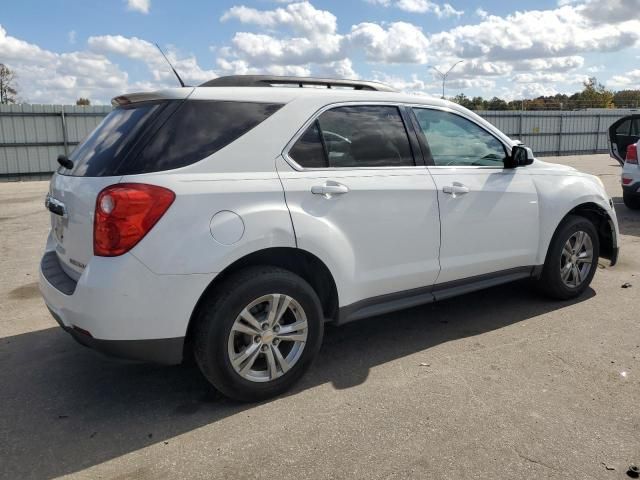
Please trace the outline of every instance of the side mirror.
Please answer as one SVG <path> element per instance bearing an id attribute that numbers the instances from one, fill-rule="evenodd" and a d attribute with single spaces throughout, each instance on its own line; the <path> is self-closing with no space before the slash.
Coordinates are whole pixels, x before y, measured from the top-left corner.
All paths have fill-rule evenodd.
<path id="1" fill-rule="evenodd" d="M 532 152 L 530 148 L 520 145 L 512 146 L 511 155 L 505 158 L 504 163 L 504 168 L 512 169 L 517 167 L 522 166 L 530 165 L 533 161 L 534 157 Z"/>

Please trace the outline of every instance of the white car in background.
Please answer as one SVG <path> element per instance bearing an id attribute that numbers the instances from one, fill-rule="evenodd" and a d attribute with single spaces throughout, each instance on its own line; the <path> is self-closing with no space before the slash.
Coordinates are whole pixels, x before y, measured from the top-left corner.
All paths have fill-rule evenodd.
<path id="1" fill-rule="evenodd" d="M 623 200 L 626 206 L 631 209 L 640 209 L 640 166 L 638 160 L 638 154 L 640 135 L 640 114 L 635 114 L 624 117 L 613 123 L 609 129 L 609 135 L 610 155 L 622 165 L 621 183 L 623 191 Z"/>
<path id="2" fill-rule="evenodd" d="M 208 380 L 227 396 L 242 400 L 258 400 L 284 392 L 305 372 L 320 349 L 325 322 L 340 324 L 526 278 L 554 299 L 569 299 L 584 293 L 596 272 L 599 256 L 615 264 L 618 254 L 618 226 L 614 209 L 599 178 L 577 170 L 536 160 L 531 152 L 464 107 L 446 101 L 399 93 L 384 85 L 369 82 L 254 76 L 219 77 L 203 85 L 116 97 L 115 108 L 69 158 L 61 157 L 46 203 L 51 213 L 52 227 L 41 264 L 40 287 L 47 306 L 61 326 L 83 345 L 116 355 L 176 365 L 191 352 Z"/>

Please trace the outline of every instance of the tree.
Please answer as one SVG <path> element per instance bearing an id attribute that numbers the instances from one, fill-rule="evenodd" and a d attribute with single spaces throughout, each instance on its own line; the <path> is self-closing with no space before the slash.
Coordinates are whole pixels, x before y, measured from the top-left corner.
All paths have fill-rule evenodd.
<path id="1" fill-rule="evenodd" d="M 91 104 L 90 100 L 87 98 L 81 97 L 76 100 L 76 105 L 81 106 L 90 106 Z"/>
<path id="2" fill-rule="evenodd" d="M 577 99 L 580 104 L 576 108 L 611 108 L 613 103 L 614 93 L 608 90 L 607 90 L 603 84 L 599 83 L 596 77 L 591 77 L 583 83 L 584 87 L 583 91 L 579 93 Z"/>
<path id="3" fill-rule="evenodd" d="M 640 90 L 621 90 L 614 94 L 613 102 L 616 108 L 623 108 L 640 107 Z"/>
<path id="4" fill-rule="evenodd" d="M 0 104 L 11 104 L 16 103 L 16 99 L 17 91 L 14 83 L 15 79 L 15 75 L 13 71 L 8 68 L 5 64 L 0 63 Z"/>
<path id="5" fill-rule="evenodd" d="M 487 105 L 487 109 L 490 110 L 507 110 L 508 108 L 507 102 L 499 98 L 494 96 L 491 100 L 488 101 Z"/>
<path id="6" fill-rule="evenodd" d="M 474 107 L 473 102 L 463 93 L 461 93 L 450 99 L 450 100 L 464 107 L 469 109 L 473 109 Z"/>

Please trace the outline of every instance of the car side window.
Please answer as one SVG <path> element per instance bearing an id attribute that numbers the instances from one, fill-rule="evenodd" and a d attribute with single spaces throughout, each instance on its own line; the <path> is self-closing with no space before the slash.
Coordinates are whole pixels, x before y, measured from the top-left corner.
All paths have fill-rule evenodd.
<path id="1" fill-rule="evenodd" d="M 633 136 L 640 136 L 640 118 L 635 118 L 632 123 L 630 135 Z"/>
<path id="2" fill-rule="evenodd" d="M 331 168 L 384 167 L 414 166 L 415 164 L 406 129 L 398 108 L 394 106 L 370 106 L 363 105 L 339 107 L 325 111 L 296 142 L 289 152 L 292 159 L 305 168 L 316 168 L 327 166 Z M 319 152 L 324 154 L 323 164 Z"/>
<path id="3" fill-rule="evenodd" d="M 296 142 L 289 152 L 289 156 L 300 165 L 305 168 L 324 168 L 328 166 L 325 153 L 320 135 L 317 119 L 303 134 Z"/>
<path id="4" fill-rule="evenodd" d="M 627 119 L 622 122 L 616 129 L 616 135 L 627 136 L 630 134 L 631 123 L 631 119 Z"/>
<path id="5" fill-rule="evenodd" d="M 498 139 L 474 123 L 458 115 L 448 112 L 438 110 L 422 108 L 414 108 L 413 110 L 430 149 L 435 166 L 472 166 L 503 167 L 506 154 L 505 148 Z"/>

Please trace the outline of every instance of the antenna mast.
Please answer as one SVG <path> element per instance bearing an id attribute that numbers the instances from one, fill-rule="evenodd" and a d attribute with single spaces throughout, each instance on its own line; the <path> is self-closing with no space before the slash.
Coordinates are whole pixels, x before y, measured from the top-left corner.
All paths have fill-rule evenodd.
<path id="1" fill-rule="evenodd" d="M 157 43 L 155 43 L 155 45 L 158 49 L 166 61 L 177 78 L 181 86 L 181 87 L 185 87 L 185 84 L 163 51 Z"/>

